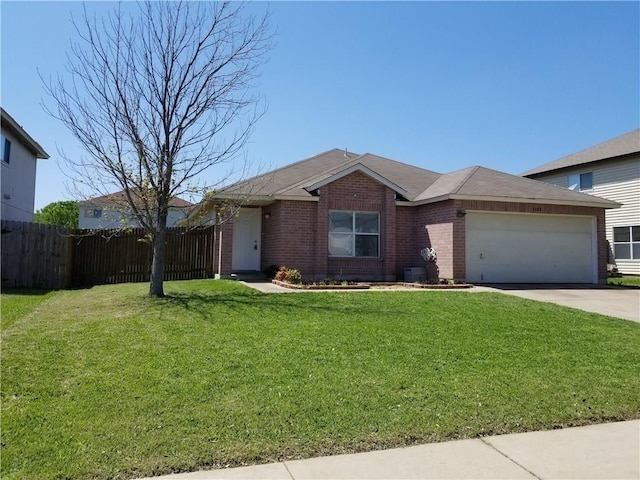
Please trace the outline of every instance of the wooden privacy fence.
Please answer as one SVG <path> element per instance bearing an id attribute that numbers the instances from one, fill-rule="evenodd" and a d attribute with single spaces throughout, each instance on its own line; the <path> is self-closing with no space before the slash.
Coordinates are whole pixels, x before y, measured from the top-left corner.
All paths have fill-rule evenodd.
<path id="1" fill-rule="evenodd" d="M 1 268 L 2 288 L 8 287 L 45 288 L 58 289 L 68 287 L 71 269 L 71 251 L 70 230 L 65 227 L 3 220 L 1 224 Z"/>
<path id="2" fill-rule="evenodd" d="M 152 253 L 151 243 L 147 242 L 143 228 L 124 231 L 101 230 L 87 235 L 80 234 L 74 239 L 72 285 L 75 286 L 150 281 Z M 193 230 L 183 227 L 167 228 L 164 280 L 182 280 L 213 277 L 214 236 L 214 227 Z"/>
<path id="3" fill-rule="evenodd" d="M 150 277 L 152 248 L 142 229 L 132 229 L 124 231 L 110 230 L 71 230 L 63 227 L 20 222 L 2 221 L 2 287 L 49 288 L 81 287 L 102 284 L 149 281 Z M 214 277 L 215 227 L 193 230 L 183 227 L 168 228 L 165 250 L 165 280 L 181 280 Z"/>

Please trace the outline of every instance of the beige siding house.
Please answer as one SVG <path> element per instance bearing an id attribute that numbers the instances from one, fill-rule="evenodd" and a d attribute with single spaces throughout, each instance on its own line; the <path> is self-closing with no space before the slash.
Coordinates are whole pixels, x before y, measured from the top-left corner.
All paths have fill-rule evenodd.
<path id="1" fill-rule="evenodd" d="M 620 273 L 631 275 L 640 275 L 640 128 L 628 133 L 579 152 L 541 166 L 524 173 L 523 176 L 601 197 L 620 203 L 622 207 L 615 209 L 606 210 L 606 236 L 611 252 L 611 259 L 617 266 Z"/>
<path id="2" fill-rule="evenodd" d="M 1 219 L 26 222 L 33 222 L 34 207 L 37 159 L 46 159 L 50 157 L 43 149 L 5 110 L 1 109 L 0 159 L 1 167 Z"/>
<path id="3" fill-rule="evenodd" d="M 136 228 L 141 226 L 126 200 L 124 191 L 114 193 L 94 198 L 79 202 L 79 229 L 116 229 L 129 227 Z M 181 221 L 186 219 L 193 205 L 189 202 L 177 197 L 170 199 L 167 221 L 167 227 L 173 227 Z M 144 210 L 143 202 L 140 202 L 139 209 Z"/>

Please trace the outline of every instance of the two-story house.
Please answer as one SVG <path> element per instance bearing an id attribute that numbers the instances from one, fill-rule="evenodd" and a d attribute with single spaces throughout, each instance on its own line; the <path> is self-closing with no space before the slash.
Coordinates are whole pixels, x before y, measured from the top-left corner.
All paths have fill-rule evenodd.
<path id="1" fill-rule="evenodd" d="M 136 219 L 127 201 L 125 192 L 121 191 L 110 194 L 89 199 L 78 203 L 79 209 L 79 229 L 114 229 L 126 227 L 140 227 L 139 223 Z M 170 200 L 167 221 L 167 227 L 172 227 L 187 217 L 191 209 L 195 205 L 178 197 L 174 197 Z M 144 208 L 142 200 L 140 202 L 140 209 Z"/>
<path id="2" fill-rule="evenodd" d="M 1 219 L 28 222 L 33 222 L 35 193 L 37 159 L 46 159 L 50 157 L 44 150 L 5 110 L 1 108 L 1 129 L 0 146 L 1 180 Z"/>
<path id="3" fill-rule="evenodd" d="M 606 237 L 619 272 L 628 275 L 640 275 L 640 128 L 630 132 L 573 154 L 566 156 L 523 173 L 523 176 L 605 198 L 622 204 L 621 208 L 606 210 Z"/>

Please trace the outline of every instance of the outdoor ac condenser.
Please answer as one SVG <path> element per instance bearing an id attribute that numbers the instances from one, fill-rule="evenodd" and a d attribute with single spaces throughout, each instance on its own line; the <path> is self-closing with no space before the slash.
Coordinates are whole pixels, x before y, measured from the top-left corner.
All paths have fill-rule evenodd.
<path id="1" fill-rule="evenodd" d="M 404 270 L 404 282 L 409 283 L 420 282 L 424 282 L 426 279 L 426 267 L 405 267 Z"/>

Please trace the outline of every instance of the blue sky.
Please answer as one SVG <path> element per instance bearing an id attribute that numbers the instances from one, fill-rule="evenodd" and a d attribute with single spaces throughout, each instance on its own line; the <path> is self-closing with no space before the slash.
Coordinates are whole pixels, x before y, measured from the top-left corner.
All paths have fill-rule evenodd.
<path id="1" fill-rule="evenodd" d="M 246 152 L 248 160 L 269 170 L 336 147 L 359 153 L 370 152 L 443 173 L 477 164 L 515 174 L 640 127 L 640 2 L 277 2 L 252 5 L 258 11 L 270 7 L 277 40 L 257 86 L 268 102 L 268 110 L 256 128 Z M 58 147 L 74 156 L 82 152 L 59 122 L 46 114 L 39 103 L 47 98 L 37 71 L 46 76 L 63 73 L 66 50 L 74 35 L 69 14 L 80 15 L 81 2 L 16 2 L 3 0 L 0 5 L 1 23 L 1 104 L 45 149 L 52 158 L 39 162 L 36 191 L 36 209 L 50 202 L 69 198 L 59 164 Z M 88 2 L 88 7 L 102 13 L 114 5 L 108 2 Z M 213 168 L 204 178 L 212 182 L 224 173 Z"/>

